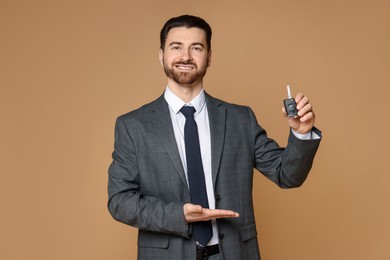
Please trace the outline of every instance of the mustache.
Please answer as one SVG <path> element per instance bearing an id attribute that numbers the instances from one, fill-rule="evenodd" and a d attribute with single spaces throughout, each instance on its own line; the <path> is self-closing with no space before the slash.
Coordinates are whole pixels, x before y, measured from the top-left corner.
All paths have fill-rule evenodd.
<path id="1" fill-rule="evenodd" d="M 175 62 L 174 65 L 192 65 L 196 66 L 196 64 L 194 62 L 190 61 L 177 61 L 179 62 Z"/>

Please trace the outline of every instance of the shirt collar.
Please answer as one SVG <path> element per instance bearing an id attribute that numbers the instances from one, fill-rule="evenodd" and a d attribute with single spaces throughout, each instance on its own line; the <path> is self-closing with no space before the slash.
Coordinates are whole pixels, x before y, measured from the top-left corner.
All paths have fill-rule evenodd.
<path id="1" fill-rule="evenodd" d="M 205 94 L 203 88 L 200 92 L 193 100 L 188 103 L 186 103 L 177 96 L 167 87 L 164 93 L 164 97 L 167 102 L 169 106 L 175 114 L 177 114 L 183 106 L 187 105 L 192 106 L 194 107 L 196 111 L 195 114 L 199 114 L 204 107 L 205 103 Z"/>

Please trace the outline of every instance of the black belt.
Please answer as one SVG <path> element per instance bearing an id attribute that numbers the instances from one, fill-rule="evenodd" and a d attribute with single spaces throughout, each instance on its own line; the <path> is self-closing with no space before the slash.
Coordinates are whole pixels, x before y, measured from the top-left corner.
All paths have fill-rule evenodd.
<path id="1" fill-rule="evenodd" d="M 215 245 L 204 247 L 197 246 L 196 251 L 196 259 L 199 260 L 207 260 L 209 256 L 217 254 L 220 252 L 219 249 L 219 245 L 217 244 Z"/>

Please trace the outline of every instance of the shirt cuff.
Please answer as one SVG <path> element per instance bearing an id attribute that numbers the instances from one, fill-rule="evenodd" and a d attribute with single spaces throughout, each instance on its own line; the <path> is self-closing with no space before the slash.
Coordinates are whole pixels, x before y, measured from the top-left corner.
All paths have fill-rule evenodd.
<path id="1" fill-rule="evenodd" d="M 295 134 L 293 135 L 299 139 L 304 140 L 309 140 L 320 139 L 320 136 L 318 135 L 313 131 L 311 131 L 305 134 L 302 134 L 298 133 L 291 129 L 293 134 Z"/>

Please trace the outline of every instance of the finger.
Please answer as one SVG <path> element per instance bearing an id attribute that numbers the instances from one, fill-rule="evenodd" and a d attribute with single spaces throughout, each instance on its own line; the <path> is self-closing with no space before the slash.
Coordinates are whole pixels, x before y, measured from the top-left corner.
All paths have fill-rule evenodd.
<path id="1" fill-rule="evenodd" d="M 306 104 L 306 105 L 298 110 L 298 115 L 301 117 L 308 113 L 308 112 L 312 112 L 312 108 L 311 104 Z"/>
<path id="2" fill-rule="evenodd" d="M 300 101 L 297 101 L 297 109 L 299 110 L 309 103 L 309 98 L 305 96 L 301 98 Z"/>
<path id="3" fill-rule="evenodd" d="M 239 217 L 239 213 L 229 210 L 224 210 L 218 209 L 212 210 L 214 209 L 204 209 L 205 213 L 207 213 L 208 217 L 211 219 L 220 218 L 224 218 Z"/>
<path id="4" fill-rule="evenodd" d="M 282 107 L 282 112 L 284 117 L 287 117 L 287 115 L 286 111 L 284 107 Z"/>
<path id="5" fill-rule="evenodd" d="M 220 218 L 232 218 L 239 217 L 239 213 L 229 210 L 218 210 L 203 208 L 201 213 L 197 213 L 189 214 L 185 216 L 187 222 L 207 221 L 210 220 Z"/>
<path id="6" fill-rule="evenodd" d="M 304 123 L 307 122 L 313 121 L 314 123 L 315 118 L 315 114 L 313 112 L 309 112 L 307 113 L 302 117 L 300 118 L 300 122 Z"/>
<path id="7" fill-rule="evenodd" d="M 217 218 L 235 218 L 240 216 L 239 213 L 235 212 L 233 212 L 231 213 L 225 214 L 221 214 L 216 217 Z"/>
<path id="8" fill-rule="evenodd" d="M 302 93 L 298 93 L 295 98 L 295 100 L 298 104 L 304 96 L 304 94 Z"/>
<path id="9" fill-rule="evenodd" d="M 210 210 L 211 214 L 215 216 L 235 216 L 239 213 L 229 210 L 223 210 L 218 209 L 214 210 Z"/>

